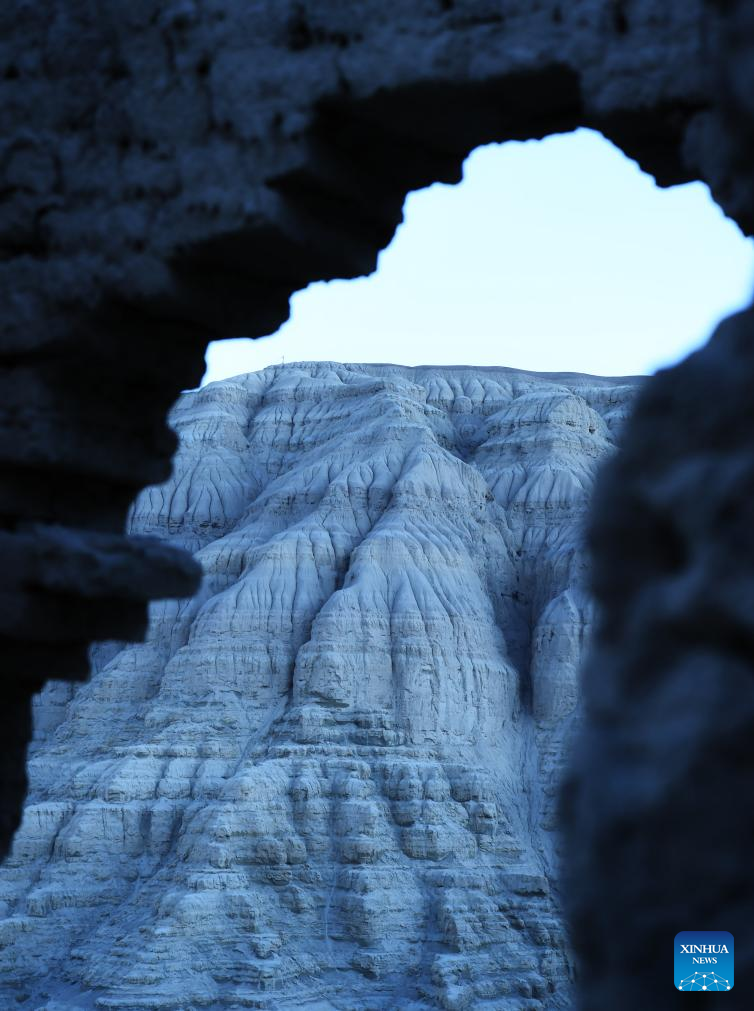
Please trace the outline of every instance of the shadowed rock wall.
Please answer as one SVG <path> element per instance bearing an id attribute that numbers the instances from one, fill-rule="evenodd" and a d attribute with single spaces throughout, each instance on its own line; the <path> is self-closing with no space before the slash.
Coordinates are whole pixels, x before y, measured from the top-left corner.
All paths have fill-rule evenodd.
<path id="1" fill-rule="evenodd" d="M 564 869 L 572 915 L 573 941 L 582 961 L 584 1011 L 612 1008 L 634 1009 L 670 983 L 672 942 L 682 929 L 729 930 L 735 938 L 737 988 L 754 967 L 754 934 L 751 925 L 754 880 L 746 851 L 754 829 L 750 797 L 754 771 L 754 693 L 752 687 L 754 648 L 754 527 L 750 508 L 754 497 L 754 403 L 750 391 L 754 364 L 754 314 L 750 311 L 725 321 L 706 348 L 647 384 L 625 429 L 625 445 L 598 482 L 591 525 L 594 588 L 602 616 L 594 648 L 586 666 L 584 692 L 589 710 L 565 798 L 566 854 Z M 697 405 L 712 394 L 726 393 L 707 411 Z M 747 1007 L 748 996 L 741 992 L 735 1007 Z"/>
<path id="2" fill-rule="evenodd" d="M 725 210 L 752 231 L 752 14 L 743 1 L 596 0 L 367 2 L 336 4 L 224 0 L 126 4 L 9 0 L 0 11 L 0 272 L 2 276 L 2 415 L 0 426 L 3 615 L 0 798 L 0 838 L 7 849 L 25 788 L 23 761 L 31 694 L 50 677 L 83 678 L 91 640 L 137 638 L 145 631 L 147 599 L 189 593 L 199 576 L 188 557 L 122 536 L 127 508 L 139 488 L 167 477 L 175 444 L 164 417 L 180 389 L 197 383 L 208 338 L 272 332 L 286 316 L 289 292 L 317 278 L 354 276 L 369 270 L 398 223 L 406 190 L 438 180 L 453 181 L 469 148 L 485 141 L 532 137 L 585 124 L 602 130 L 664 184 L 704 178 Z M 621 603 L 605 622 L 605 679 L 612 685 L 613 649 L 627 612 Z M 740 877 L 739 826 L 730 812 L 730 887 Z M 669 383 L 668 413 L 684 410 L 685 372 Z M 644 536 L 621 511 L 604 538 Z M 637 420 L 633 466 L 640 485 L 646 428 Z M 735 387 L 718 386 L 712 402 L 728 398 L 735 429 Z M 653 658 L 657 678 L 677 662 L 675 652 Z M 695 452 L 679 429 L 669 455 Z M 650 561 L 631 584 L 641 594 L 652 577 Z M 597 822 L 586 852 L 603 859 Z M 715 545 L 718 528 L 694 527 L 694 534 Z M 592 769 L 600 763 L 604 741 L 592 737 Z M 722 772 L 713 749 L 706 765 L 717 783 Z M 604 859 L 618 876 L 628 871 L 616 854 Z M 637 772 L 630 748 L 622 768 L 629 777 Z M 645 826 L 637 814 L 630 831 L 641 838 Z M 670 852 L 659 831 L 645 837 Z M 719 383 L 735 380 L 732 371 L 717 370 Z M 748 665 L 748 648 L 737 648 L 738 659 Z"/>

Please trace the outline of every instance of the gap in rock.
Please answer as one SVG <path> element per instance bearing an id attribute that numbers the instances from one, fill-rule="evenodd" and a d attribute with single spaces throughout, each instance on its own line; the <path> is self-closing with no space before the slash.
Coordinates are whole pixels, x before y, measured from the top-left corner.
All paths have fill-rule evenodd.
<path id="1" fill-rule="evenodd" d="M 719 319 L 749 302 L 754 246 L 713 202 L 707 186 L 699 182 L 663 189 L 607 139 L 593 130 L 581 129 L 542 140 L 489 145 L 475 149 L 465 161 L 463 182 L 456 186 L 436 184 L 407 196 L 403 222 L 370 277 L 314 283 L 291 298 L 291 319 L 271 338 L 214 342 L 208 348 L 204 383 L 286 361 L 319 360 L 429 364 L 503 365 L 541 371 L 575 371 L 606 375 L 646 374 L 675 361 L 706 341 Z"/>

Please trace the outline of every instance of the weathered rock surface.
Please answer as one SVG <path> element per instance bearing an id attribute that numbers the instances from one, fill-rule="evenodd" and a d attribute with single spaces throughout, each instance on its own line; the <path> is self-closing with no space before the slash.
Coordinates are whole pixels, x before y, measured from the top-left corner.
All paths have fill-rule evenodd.
<path id="1" fill-rule="evenodd" d="M 581 528 L 596 463 L 609 455 L 637 383 L 576 375 L 540 375 L 503 369 L 358 366 L 319 363 L 275 367 L 184 395 L 172 416 L 181 441 L 173 480 L 143 492 L 132 511 L 132 528 L 190 549 L 205 573 L 194 600 L 153 605 L 147 644 L 98 648 L 94 678 L 85 686 L 49 685 L 37 700 L 30 767 L 31 793 L 10 859 L 0 873 L 0 992 L 9 1005 L 53 1011 L 154 1008 L 487 1009 L 561 1008 L 571 1005 L 570 966 L 554 879 L 557 857 L 552 831 L 556 788 L 575 716 L 577 670 L 593 615 L 584 588 Z"/>
<path id="2" fill-rule="evenodd" d="M 367 273 L 396 227 L 406 191 L 437 180 L 452 181 L 472 146 L 584 126 L 599 128 L 664 183 L 699 178 L 709 183 L 719 204 L 750 233 L 754 227 L 754 17 L 750 0 L 536 0 L 355 1 L 347 4 L 308 0 L 143 0 L 129 4 L 9 0 L 0 9 L 2 311 L 0 315 L 2 516 L 0 550 L 2 691 L 0 709 L 0 858 L 7 852 L 23 801 L 31 697 L 46 678 L 87 676 L 87 645 L 95 639 L 140 637 L 145 606 L 171 580 L 174 595 L 190 592 L 195 576 L 180 556 L 151 559 L 122 536 L 123 519 L 137 490 L 168 477 L 172 444 L 164 416 L 179 390 L 199 379 L 207 336 L 265 333 L 284 321 L 289 293 L 314 279 Z M 585 1006 L 598 1010 L 654 1006 L 667 956 L 649 940 L 693 923 L 717 921 L 735 933 L 742 965 L 753 964 L 751 851 L 751 726 L 725 722 L 750 707 L 753 649 L 742 602 L 752 595 L 750 448 L 743 447 L 750 424 L 754 323 L 750 312 L 733 326 L 748 339 L 715 343 L 708 380 L 705 358 L 665 379 L 629 436 L 631 452 L 610 479 L 605 508 L 621 507 L 595 522 L 595 544 L 606 553 L 597 581 L 607 615 L 588 690 L 596 699 L 575 775 L 569 823 L 574 932 L 582 959 Z M 657 493 L 685 552 L 653 559 L 657 530 L 641 514 Z M 665 699 L 687 698 L 691 684 L 719 694 L 669 735 Z M 673 596 L 668 583 L 699 585 L 700 574 L 716 577 L 714 607 Z M 711 820 L 689 803 L 700 768 L 707 796 L 727 797 Z M 617 973 L 615 952 L 637 950 L 636 922 L 646 927 L 640 963 L 628 956 Z M 618 778 L 629 787 L 620 803 L 603 810 L 605 790 Z M 661 782 L 667 739 L 673 742 L 673 771 Z M 51 694 L 46 719 L 56 721 L 64 708 Z M 53 540 L 58 548 L 42 566 L 38 548 Z M 693 674 L 686 678 L 688 652 L 700 643 Z M 661 786 L 668 805 L 645 803 Z"/>
<path id="3" fill-rule="evenodd" d="M 455 0 L 353 0 L 349 4 L 315 0 L 150 0 L 104 5 L 93 0 L 6 0 L 0 8 L 0 518 L 0 594 L 7 603 L 0 611 L 0 859 L 17 825 L 25 787 L 24 756 L 31 696 L 47 678 L 86 678 L 88 645 L 95 639 L 140 639 L 146 626 L 146 601 L 160 596 L 167 578 L 176 596 L 193 592 L 198 576 L 178 553 L 149 560 L 123 536 L 124 515 L 141 488 L 168 478 L 174 444 L 164 419 L 180 390 L 199 381 L 207 338 L 271 333 L 286 319 L 290 294 L 313 280 L 367 274 L 396 229 L 407 191 L 438 181 L 458 181 L 463 160 L 475 145 L 590 126 L 601 130 L 663 184 L 700 179 L 709 182 L 722 207 L 750 231 L 754 225 L 748 130 L 738 114 L 729 123 L 719 98 L 750 104 L 750 25 L 731 14 L 732 0 Z M 80 579 L 81 549 L 102 576 L 93 587 Z M 59 548 L 41 567 L 35 530 Z M 108 580 L 112 552 L 124 560 Z"/>

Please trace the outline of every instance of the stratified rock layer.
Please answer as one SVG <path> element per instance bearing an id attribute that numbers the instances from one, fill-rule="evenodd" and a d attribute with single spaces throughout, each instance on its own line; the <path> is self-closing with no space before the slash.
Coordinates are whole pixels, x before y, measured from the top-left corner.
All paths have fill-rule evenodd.
<path id="1" fill-rule="evenodd" d="M 319 363 L 275 367 L 186 394 L 172 414 L 181 442 L 173 480 L 143 493 L 132 511 L 133 532 L 158 536 L 193 551 L 205 574 L 194 600 L 153 605 L 148 643 L 98 648 L 92 682 L 78 687 L 50 684 L 37 701 L 30 796 L 11 857 L 0 873 L 0 995 L 18 1008 L 75 1009 L 299 1008 L 313 1011 L 562 1008 L 570 1005 L 569 961 L 554 884 L 558 852 L 553 837 L 555 794 L 576 712 L 577 671 L 592 618 L 584 583 L 581 529 L 596 464 L 609 454 L 635 388 L 635 381 L 474 368 L 416 368 Z"/>
<path id="2" fill-rule="evenodd" d="M 288 316 L 290 296 L 313 281 L 369 274 L 400 223 L 407 192 L 438 182 L 459 182 L 465 157 L 479 144 L 530 139 L 583 126 L 599 129 L 664 185 L 700 179 L 708 182 L 722 207 L 750 232 L 754 227 L 754 200 L 749 157 L 752 30 L 743 0 L 421 0 L 144 0 L 105 4 L 91 0 L 3 0 L 0 14 L 0 598 L 0 860 L 7 854 L 26 792 L 25 760 L 32 697 L 48 678 L 86 679 L 89 644 L 109 639 L 142 640 L 149 600 L 193 594 L 201 575 L 179 551 L 155 555 L 122 535 L 131 501 L 146 486 L 167 480 L 175 444 L 165 418 L 181 389 L 199 382 L 207 339 L 274 333 Z"/>

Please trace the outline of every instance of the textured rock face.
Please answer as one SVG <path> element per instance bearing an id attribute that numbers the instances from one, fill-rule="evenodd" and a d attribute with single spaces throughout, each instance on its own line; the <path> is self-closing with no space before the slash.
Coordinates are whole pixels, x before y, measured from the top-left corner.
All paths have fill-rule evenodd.
<path id="1" fill-rule="evenodd" d="M 754 221 L 748 131 L 721 116 L 721 93 L 748 108 L 751 31 L 740 4 L 690 0 L 432 0 L 355 0 L 349 4 L 309 0 L 152 0 L 106 5 L 90 0 L 8 0 L 0 11 L 0 439 L 1 593 L 10 604 L 0 611 L 0 654 L 6 679 L 0 711 L 0 858 L 15 827 L 25 787 L 23 757 L 30 696 L 49 677 L 86 677 L 88 643 L 106 638 L 139 639 L 145 628 L 145 600 L 193 591 L 197 575 L 179 556 L 151 557 L 122 536 L 125 513 L 139 489 L 167 478 L 174 444 L 164 418 L 180 389 L 198 382 L 208 337 L 272 333 L 286 318 L 290 293 L 316 279 L 368 273 L 399 222 L 406 191 L 434 182 L 459 180 L 461 161 L 477 143 L 535 137 L 584 125 L 600 129 L 665 184 L 700 178 L 709 181 L 721 205 L 748 229 Z M 715 67 L 735 64 L 740 71 L 720 88 Z M 92 582 L 80 576 L 93 566 L 100 576 Z"/>
<path id="2" fill-rule="evenodd" d="M 25 789 L 24 756 L 32 695 L 47 677 L 86 677 L 87 646 L 94 639 L 140 637 L 147 599 L 191 590 L 193 570 L 177 558 L 151 556 L 122 537 L 123 520 L 136 490 L 167 478 L 172 444 L 164 416 L 179 390 L 199 380 L 207 337 L 267 333 L 284 320 L 289 292 L 314 279 L 367 272 L 397 224 L 405 191 L 437 180 L 452 181 L 467 150 L 482 141 L 532 137 L 581 125 L 598 127 L 665 183 L 698 177 L 709 182 L 718 202 L 750 232 L 754 221 L 754 20 L 750 0 L 536 0 L 379 1 L 227 0 L 99 4 L 90 0 L 10 0 L 0 8 L 0 175 L 1 516 L 1 552 L 0 858 L 16 826 Z M 754 952 L 747 897 L 752 893 L 749 814 L 751 731 L 744 721 L 717 737 L 734 704 L 743 715 L 751 697 L 752 648 L 739 600 L 750 598 L 754 566 L 743 531 L 750 529 L 752 451 L 739 441 L 748 432 L 754 329 L 750 314 L 734 323 L 741 341 L 715 342 L 708 358 L 666 377 L 630 433 L 626 468 L 614 470 L 594 541 L 605 558 L 597 588 L 607 615 L 587 690 L 595 700 L 571 795 L 569 842 L 575 937 L 585 964 L 584 997 L 594 1009 L 653 1006 L 661 957 L 615 965 L 614 952 L 635 950 L 638 921 L 665 937 L 691 922 L 719 922 Z M 661 783 L 668 712 L 661 706 L 632 705 L 639 683 L 654 701 L 687 694 L 688 648 L 705 643 L 694 668 L 703 686 L 725 685 L 692 733 L 671 734 L 686 764 L 666 779 L 686 798 L 702 766 L 708 793 L 719 797 L 735 782 L 735 800 L 717 811 L 719 875 L 710 891 L 696 887 L 710 869 L 683 805 L 601 808 L 616 777 L 646 797 Z M 741 592 L 708 609 L 670 594 L 653 552 L 692 579 L 702 570 Z M 674 504 L 669 528 L 688 550 L 666 559 L 641 514 L 656 496 Z M 732 439 L 741 493 L 726 500 L 730 477 Z M 634 513 L 620 505 L 623 483 L 636 491 Z M 688 471 L 671 489 L 665 477 L 681 460 Z M 706 474 L 687 498 L 684 481 L 694 471 Z M 741 537 L 728 537 L 725 516 L 740 523 Z M 710 360 L 715 386 L 697 381 Z M 726 680 L 736 661 L 746 684 Z M 676 600 L 658 618 L 649 604 Z"/>
<path id="3" fill-rule="evenodd" d="M 99 647 L 90 684 L 47 686 L 36 703 L 29 803 L 10 858 L 0 873 L 0 994 L 12 1006 L 59 1011 L 87 1008 L 419 1009 L 551 1009 L 571 1006 L 570 964 L 554 880 L 558 860 L 553 835 L 556 787 L 575 719 L 577 669 L 593 616 L 585 591 L 581 529 L 596 464 L 609 455 L 634 391 L 634 381 L 492 369 L 353 366 L 319 363 L 272 368 L 184 395 L 172 417 L 182 440 L 172 481 L 144 492 L 132 510 L 132 531 L 166 539 L 193 552 L 205 575 L 194 600 L 153 605 L 147 644 Z"/>

